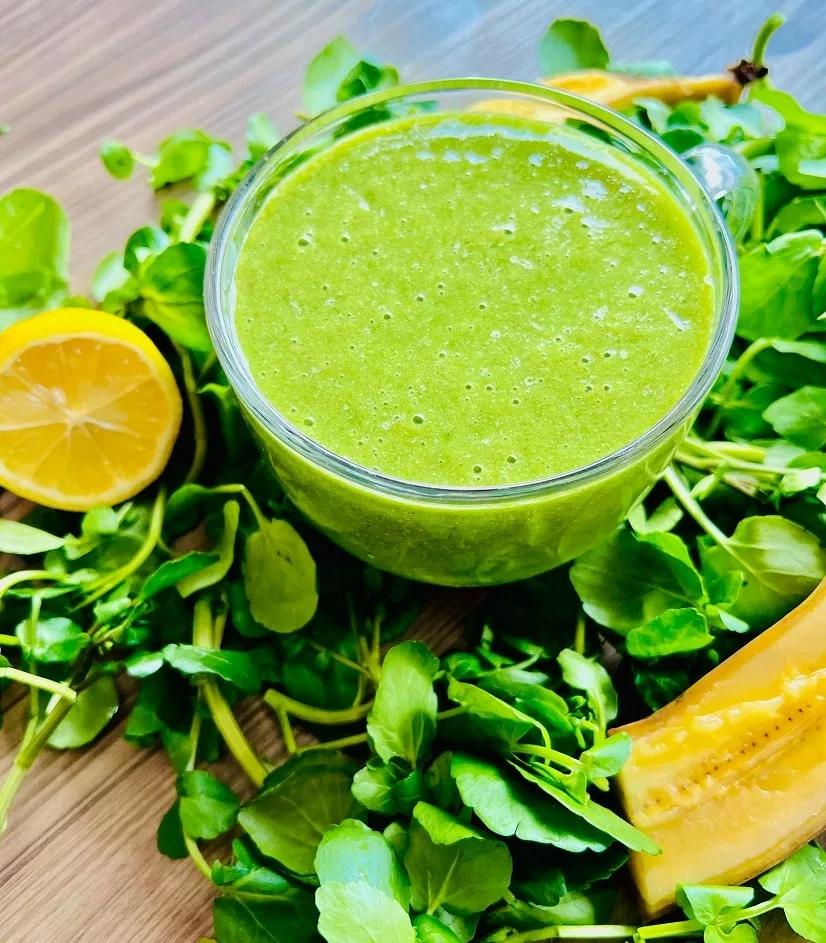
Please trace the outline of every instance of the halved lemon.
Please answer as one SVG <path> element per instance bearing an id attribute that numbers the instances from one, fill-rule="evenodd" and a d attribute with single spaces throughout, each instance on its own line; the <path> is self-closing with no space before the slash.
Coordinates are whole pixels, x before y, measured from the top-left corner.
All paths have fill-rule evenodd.
<path id="1" fill-rule="evenodd" d="M 180 428 L 182 409 L 181 398 L 170 366 L 150 339 L 133 324 L 113 315 L 95 310 L 67 308 L 44 313 L 17 323 L 0 334 L 0 484 L 22 497 L 62 510 L 80 511 L 129 499 L 158 477 L 165 466 Z"/>

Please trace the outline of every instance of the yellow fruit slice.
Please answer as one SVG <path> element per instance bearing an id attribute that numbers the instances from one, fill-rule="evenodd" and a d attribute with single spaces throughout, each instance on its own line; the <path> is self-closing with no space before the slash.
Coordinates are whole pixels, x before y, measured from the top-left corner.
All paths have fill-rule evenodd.
<path id="1" fill-rule="evenodd" d="M 0 334 L 0 484 L 22 497 L 62 510 L 80 511 L 129 499 L 158 477 L 165 466 L 180 428 L 182 404 L 172 370 L 153 342 L 133 324 L 111 314 L 87 309 L 62 309 L 46 312 L 16 324 Z"/>
<path id="2" fill-rule="evenodd" d="M 638 98 L 655 98 L 668 105 L 674 105 L 683 100 L 701 100 L 714 96 L 729 104 L 737 103 L 743 88 L 732 73 L 697 76 L 671 76 L 654 78 L 595 70 L 583 70 L 562 74 L 542 80 L 542 84 L 576 94 L 619 111 L 629 107 Z M 540 121 L 559 122 L 569 116 L 563 109 L 533 99 L 488 99 L 473 105 L 471 110 L 511 114 Z"/>

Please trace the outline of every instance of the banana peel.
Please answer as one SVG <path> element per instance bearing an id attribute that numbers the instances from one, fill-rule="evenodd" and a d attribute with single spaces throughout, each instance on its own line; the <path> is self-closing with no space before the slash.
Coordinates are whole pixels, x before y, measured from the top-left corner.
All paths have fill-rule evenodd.
<path id="1" fill-rule="evenodd" d="M 636 76 L 599 70 L 581 70 L 557 75 L 540 81 L 549 87 L 573 93 L 618 111 L 626 109 L 636 100 L 642 98 L 654 98 L 669 106 L 685 100 L 702 100 L 715 96 L 730 105 L 739 101 L 743 86 L 731 72 L 698 76 L 680 76 L 652 77 Z M 471 107 L 475 111 L 502 113 L 557 124 L 567 116 L 565 110 L 552 105 L 526 99 L 502 99 L 484 100 Z"/>

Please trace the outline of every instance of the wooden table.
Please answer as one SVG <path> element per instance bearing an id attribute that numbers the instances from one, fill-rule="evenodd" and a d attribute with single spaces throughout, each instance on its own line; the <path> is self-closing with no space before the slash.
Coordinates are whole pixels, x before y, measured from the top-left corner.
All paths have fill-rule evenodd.
<path id="1" fill-rule="evenodd" d="M 599 22 L 617 59 L 671 58 L 685 72 L 713 71 L 746 53 L 758 24 L 777 7 L 789 15 L 790 23 L 771 44 L 775 79 L 814 107 L 822 106 L 826 80 L 826 11 L 820 0 L 679 0 L 578 0 L 328 0 L 95 0 L 0 0 L 0 121 L 12 124 L 12 133 L 0 142 L 0 191 L 23 185 L 45 188 L 63 202 L 73 219 L 73 288 L 84 291 L 98 258 L 122 245 L 128 233 L 153 217 L 147 189 L 137 182 L 117 183 L 104 174 L 96 155 L 100 140 L 113 136 L 148 151 L 165 135 L 184 127 L 201 127 L 238 141 L 248 113 L 267 110 L 285 131 L 293 126 L 303 69 L 311 56 L 336 34 L 344 31 L 358 45 L 399 66 L 408 79 L 473 73 L 528 78 L 535 77 L 535 45 L 546 24 L 557 15 L 585 16 Z M 14 809 L 10 831 L 0 840 L 0 943 L 190 943 L 210 931 L 210 887 L 186 862 L 171 863 L 154 850 L 155 829 L 174 792 L 167 760 L 156 752 L 140 752 L 122 741 L 122 721 L 84 753 L 46 755 L 29 777 Z M 450 596 L 433 605 L 423 620 L 428 635 L 450 633 L 461 618 L 465 600 Z M 0 741 L 0 774 L 4 774 L 20 736 L 23 707 L 12 703 Z M 263 713 L 241 717 L 253 737 L 272 754 L 277 749 L 273 725 Z"/>

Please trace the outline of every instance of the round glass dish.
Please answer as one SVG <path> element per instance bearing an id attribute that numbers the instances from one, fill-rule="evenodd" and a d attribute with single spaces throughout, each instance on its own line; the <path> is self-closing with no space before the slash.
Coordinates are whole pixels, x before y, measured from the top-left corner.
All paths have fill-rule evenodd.
<path id="1" fill-rule="evenodd" d="M 738 283 L 735 252 L 724 221 L 706 187 L 684 161 L 649 133 L 612 111 L 572 94 L 537 85 L 495 79 L 465 78 L 430 82 L 378 92 L 344 104 L 306 123 L 274 147 L 249 173 L 226 206 L 210 248 L 205 287 L 207 319 L 217 354 L 247 418 L 288 496 L 308 519 L 341 546 L 374 565 L 416 580 L 451 586 L 491 585 L 526 578 L 554 567 L 592 547 L 616 528 L 664 471 L 721 368 L 733 337 L 737 311 Z M 252 376 L 236 335 L 234 274 L 238 256 L 253 220 L 274 188 L 302 162 L 365 124 L 388 116 L 391 107 L 427 102 L 429 110 L 461 111 L 495 99 L 519 100 L 536 115 L 547 114 L 549 122 L 570 119 L 589 127 L 644 166 L 667 186 L 694 226 L 708 257 L 714 298 L 714 334 L 704 360 L 690 387 L 662 420 L 622 448 L 590 464 L 552 477 L 503 486 L 455 487 L 402 480 L 366 468 L 328 450 L 289 422 L 264 396 Z"/>

